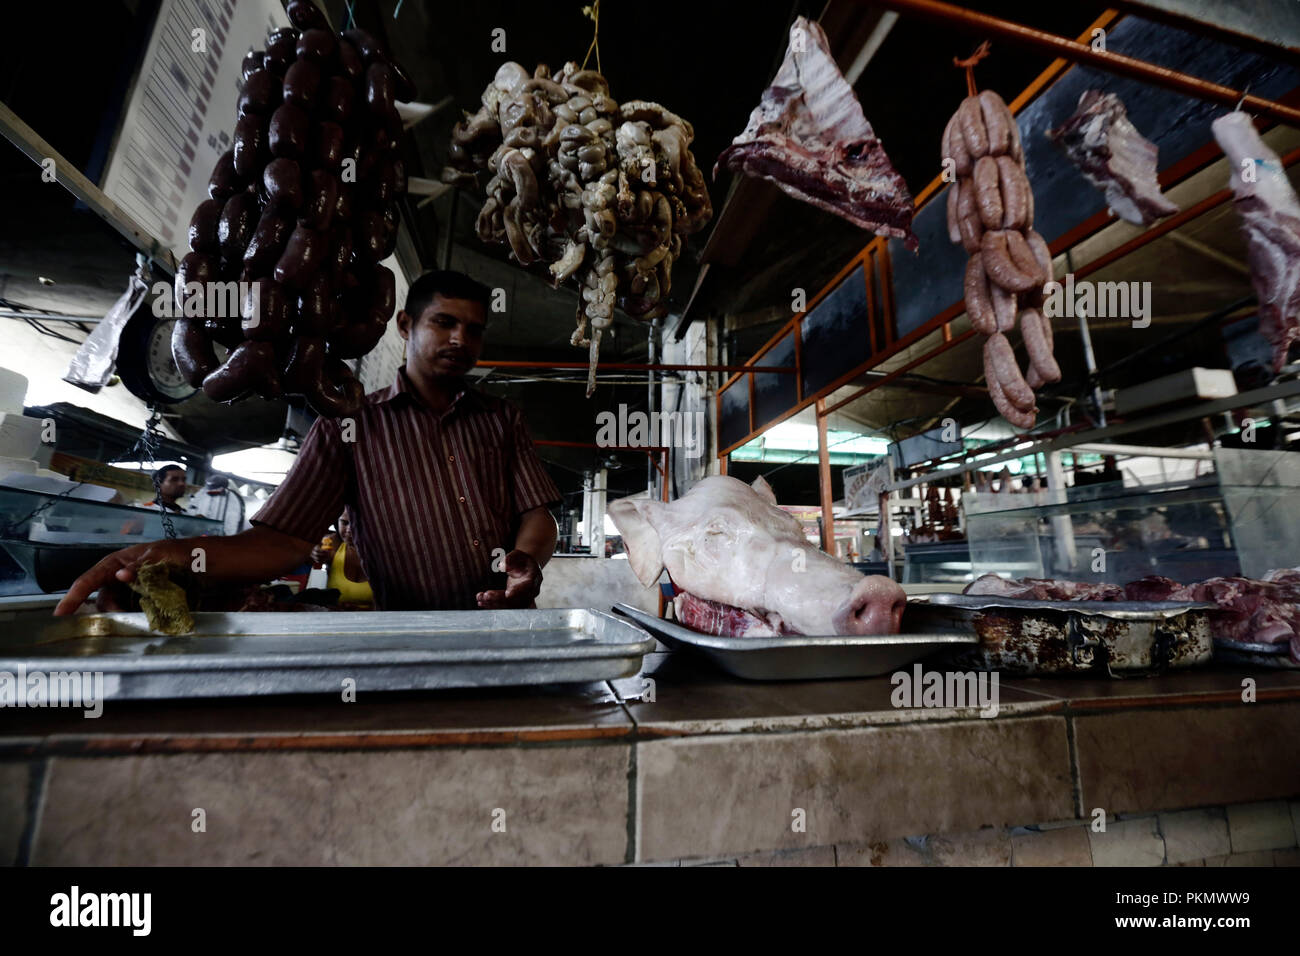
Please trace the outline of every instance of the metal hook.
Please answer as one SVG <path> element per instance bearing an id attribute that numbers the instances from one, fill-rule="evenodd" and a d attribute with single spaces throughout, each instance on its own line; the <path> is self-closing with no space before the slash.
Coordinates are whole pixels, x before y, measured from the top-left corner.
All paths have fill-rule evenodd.
<path id="1" fill-rule="evenodd" d="M 1235 107 L 1235 111 L 1241 111 L 1244 102 L 1248 95 L 1250 87 L 1250 83 L 1247 83 L 1246 87 L 1243 89 L 1241 97 Z"/>

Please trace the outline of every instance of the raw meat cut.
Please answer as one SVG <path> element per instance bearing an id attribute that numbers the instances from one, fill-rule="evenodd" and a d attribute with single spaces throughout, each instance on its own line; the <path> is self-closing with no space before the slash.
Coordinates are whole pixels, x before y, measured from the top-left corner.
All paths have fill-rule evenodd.
<path id="1" fill-rule="evenodd" d="M 1124 590 L 1127 599 L 1133 601 L 1166 601 L 1191 600 L 1186 595 L 1186 587 L 1173 579 L 1157 575 L 1151 575 L 1125 585 Z"/>
<path id="2" fill-rule="evenodd" d="M 1124 588 L 1108 583 L 1091 583 L 1032 578 L 1016 580 L 1005 579 L 995 574 L 985 574 L 978 578 L 964 589 L 963 594 L 996 596 L 1045 601 L 1095 601 L 1124 600 Z"/>
<path id="3" fill-rule="evenodd" d="M 914 251 L 919 243 L 912 232 L 913 200 L 902 177 L 895 171 L 853 92 L 832 57 L 825 34 L 819 25 L 799 16 L 791 27 L 789 45 L 780 69 L 749 118 L 747 127 L 720 155 L 713 172 L 716 177 L 719 166 L 772 181 L 790 196 L 840 216 L 864 229 L 903 240 L 907 249 Z"/>
<path id="4" fill-rule="evenodd" d="M 1208 615 L 1212 636 L 1219 639 L 1251 643 L 1287 643 L 1291 659 L 1300 664 L 1300 569 L 1271 570 L 1260 580 L 1237 577 L 1218 577 L 1187 585 L 1154 574 L 1123 586 L 1029 578 L 1017 581 L 990 574 L 982 575 L 965 588 L 964 594 L 998 596 L 1036 600 L 1114 600 L 1191 602 L 1217 605 Z"/>
<path id="5" fill-rule="evenodd" d="M 1060 126 L 1048 132 L 1047 136 L 1060 146 L 1091 184 L 1104 192 L 1109 207 L 1120 218 L 1135 225 L 1148 226 L 1159 219 L 1178 213 L 1179 207 L 1161 194 L 1157 178 L 1157 147 L 1141 135 L 1128 118 L 1124 104 L 1115 94 L 1091 90 L 1082 94 L 1075 113 Z"/>
<path id="6" fill-rule="evenodd" d="M 1248 113 L 1237 111 L 1222 116 L 1211 124 L 1214 136 L 1230 162 L 1230 184 L 1235 194 L 1235 205 L 1243 220 L 1248 243 L 1248 261 L 1260 311 L 1259 330 L 1273 346 L 1273 371 L 1278 373 L 1285 364 L 1290 345 L 1300 334 L 1300 205 L 1278 155 L 1261 140 Z"/>
<path id="7" fill-rule="evenodd" d="M 716 636 L 749 637 L 779 636 L 782 632 L 779 620 L 776 626 L 748 611 L 697 597 L 687 592 L 681 592 L 674 599 L 675 619 L 683 625 L 699 632 Z"/>
<path id="8" fill-rule="evenodd" d="M 610 504 L 607 512 L 623 537 L 632 569 L 645 587 L 654 586 L 665 566 L 675 586 L 696 598 L 741 610 L 777 632 L 813 635 L 896 633 L 907 598 L 899 585 L 884 576 L 866 576 L 809 544 L 797 519 L 778 508 L 770 487 L 760 478 L 751 486 L 729 476 L 710 476 L 672 503 L 624 498 Z M 703 618 L 712 619 L 727 614 L 723 611 L 698 611 Z M 753 634 L 753 622 L 740 618 L 742 632 Z M 685 602 L 689 614 L 697 613 L 689 600 Z"/>

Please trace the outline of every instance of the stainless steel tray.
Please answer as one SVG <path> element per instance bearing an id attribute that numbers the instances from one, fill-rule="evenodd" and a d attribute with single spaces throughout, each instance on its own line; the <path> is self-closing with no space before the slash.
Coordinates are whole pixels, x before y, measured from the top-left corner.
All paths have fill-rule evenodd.
<path id="1" fill-rule="evenodd" d="M 1106 670 L 1114 676 L 1196 665 L 1210 660 L 1213 651 L 1207 614 L 1215 605 L 1182 602 L 1079 601 L 1043 601 L 988 595 L 932 594 L 910 603 L 904 618 L 928 630 L 977 634 L 978 647 L 956 653 L 952 660 L 955 665 L 1025 674 L 1066 674 Z"/>
<path id="2" fill-rule="evenodd" d="M 1282 669 L 1300 669 L 1300 665 L 1290 658 L 1288 642 L 1272 643 L 1242 642 L 1219 638 L 1214 638 L 1214 650 L 1216 658 L 1226 662 Z"/>
<path id="3" fill-rule="evenodd" d="M 891 672 L 937 651 L 977 643 L 974 633 L 908 633 L 872 636 L 854 635 L 758 637 L 737 638 L 706 635 L 624 604 L 615 604 L 614 611 L 630 618 L 670 646 L 700 653 L 731 675 L 750 680 L 836 679 L 874 676 Z"/>
<path id="4" fill-rule="evenodd" d="M 18 618 L 0 635 L 0 671 L 84 671 L 104 673 L 104 699 L 148 699 L 330 692 L 341 693 L 345 677 L 355 679 L 357 692 L 597 681 L 634 675 L 655 642 L 643 630 L 622 618 L 592 608 L 437 612 L 295 612 L 195 613 L 196 633 L 176 638 L 151 631 L 140 613 L 93 614 L 54 619 Z"/>

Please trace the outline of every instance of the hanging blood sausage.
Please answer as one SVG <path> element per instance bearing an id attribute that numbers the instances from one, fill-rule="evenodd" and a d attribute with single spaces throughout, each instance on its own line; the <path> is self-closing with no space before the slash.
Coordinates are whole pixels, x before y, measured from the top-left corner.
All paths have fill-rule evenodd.
<path id="1" fill-rule="evenodd" d="M 255 393 L 269 399 L 283 393 L 304 395 L 320 415 L 354 414 L 363 399 L 363 387 L 342 359 L 364 356 L 384 334 L 395 305 L 395 277 L 379 263 L 395 249 L 400 201 L 407 188 L 406 171 L 396 149 L 403 129 L 394 101 L 410 101 L 417 93 L 408 75 L 365 30 L 334 34 L 323 12 L 310 0 L 291 0 L 285 9 L 292 25 L 269 32 L 265 48 L 243 57 L 232 145 L 218 160 L 208 185 L 208 198 L 195 209 L 189 232 L 190 252 L 177 267 L 177 298 L 184 301 L 187 284 L 239 279 L 246 284 L 241 291 L 239 315 L 202 315 L 197 296 L 172 333 L 173 355 L 182 374 L 216 401 L 231 402 Z M 232 349 L 223 362 L 218 358 L 216 344 Z"/>

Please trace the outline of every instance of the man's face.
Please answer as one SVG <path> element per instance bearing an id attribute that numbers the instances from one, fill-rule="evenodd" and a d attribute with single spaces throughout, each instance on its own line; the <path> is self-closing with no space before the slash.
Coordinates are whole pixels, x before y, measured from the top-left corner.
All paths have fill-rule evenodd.
<path id="1" fill-rule="evenodd" d="M 178 470 L 171 470 L 164 475 L 160 483 L 161 492 L 164 497 L 171 498 L 178 498 L 185 492 L 185 472 Z"/>
<path id="2" fill-rule="evenodd" d="M 481 304 L 470 300 L 445 298 L 439 295 L 434 297 L 419 317 L 413 317 L 404 311 L 398 314 L 399 332 L 407 342 L 407 364 L 437 377 L 461 378 L 477 363 L 482 350 L 486 318 L 485 309 Z"/>

